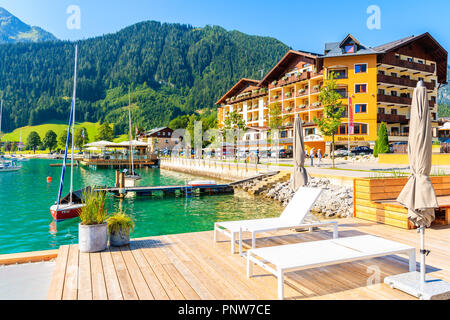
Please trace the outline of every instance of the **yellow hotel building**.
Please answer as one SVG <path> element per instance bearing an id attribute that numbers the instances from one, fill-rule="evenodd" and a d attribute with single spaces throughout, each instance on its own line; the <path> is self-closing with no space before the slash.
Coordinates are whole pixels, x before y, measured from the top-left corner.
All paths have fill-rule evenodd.
<path id="1" fill-rule="evenodd" d="M 438 86 L 447 82 L 447 60 L 448 54 L 428 32 L 419 36 L 412 36 L 373 48 L 363 45 L 350 34 L 340 42 L 326 43 L 324 55 L 290 50 L 262 80 L 242 79 L 217 102 L 219 127 L 223 125 L 229 113 L 235 111 L 239 113 L 249 129 L 244 139 L 251 150 L 264 150 L 271 147 L 264 144 L 270 125 L 269 110 L 275 106 L 281 107 L 281 116 L 284 121 L 280 129 L 281 134 L 280 147 L 285 149 L 292 148 L 293 124 L 296 114 L 303 120 L 305 143 L 308 150 L 313 147 L 324 150 L 329 154 L 331 138 L 322 136 L 312 119 L 323 117 L 323 108 L 319 99 L 320 90 L 328 77 L 333 71 L 338 84 L 338 91 L 342 97 L 342 104 L 347 108 L 335 139 L 337 145 L 348 146 L 348 103 L 351 96 L 354 117 L 355 133 L 350 136 L 351 146 L 369 146 L 373 149 L 381 122 L 386 122 L 390 143 L 407 141 L 409 130 L 409 109 L 414 88 L 419 80 L 424 80 L 430 100 L 430 110 L 433 121 L 434 135 L 437 139 L 438 122 L 437 109 Z"/>

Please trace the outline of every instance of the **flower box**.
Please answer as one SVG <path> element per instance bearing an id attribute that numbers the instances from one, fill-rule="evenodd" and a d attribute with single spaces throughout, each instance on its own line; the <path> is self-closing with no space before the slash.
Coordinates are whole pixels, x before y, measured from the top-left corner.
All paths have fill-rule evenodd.
<path id="1" fill-rule="evenodd" d="M 354 217 L 362 219 L 386 224 L 406 229 L 410 229 L 415 227 L 408 222 L 408 210 L 395 201 L 410 177 L 380 177 L 354 179 Z M 448 186 L 450 183 L 450 176 L 430 176 L 437 197 L 438 196 L 446 196 L 450 195 L 450 190 Z M 447 207 L 446 215 L 443 222 L 437 217 L 436 223 L 449 224 L 450 222 L 449 216 L 450 212 Z"/>

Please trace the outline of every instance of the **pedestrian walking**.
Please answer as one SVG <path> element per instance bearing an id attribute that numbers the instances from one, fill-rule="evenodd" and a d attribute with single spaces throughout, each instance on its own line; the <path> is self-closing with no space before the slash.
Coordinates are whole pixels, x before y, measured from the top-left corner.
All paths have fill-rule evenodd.
<path id="1" fill-rule="evenodd" d="M 317 167 L 320 167 L 322 156 L 321 149 L 318 149 L 317 155 L 318 161 Z"/>
<path id="2" fill-rule="evenodd" d="M 310 151 L 311 167 L 315 166 L 314 165 L 315 147 L 314 149 L 313 147 Z"/>

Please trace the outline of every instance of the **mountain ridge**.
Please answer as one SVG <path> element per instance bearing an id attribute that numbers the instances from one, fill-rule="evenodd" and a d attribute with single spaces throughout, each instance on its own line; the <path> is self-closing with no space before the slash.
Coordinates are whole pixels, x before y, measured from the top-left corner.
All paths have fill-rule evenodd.
<path id="1" fill-rule="evenodd" d="M 31 26 L 25 23 L 18 18 L 2 7 L 0 7 L 0 44 L 8 43 L 29 42 L 54 41 L 58 39 L 52 34 L 39 27 L 35 26 Z"/>

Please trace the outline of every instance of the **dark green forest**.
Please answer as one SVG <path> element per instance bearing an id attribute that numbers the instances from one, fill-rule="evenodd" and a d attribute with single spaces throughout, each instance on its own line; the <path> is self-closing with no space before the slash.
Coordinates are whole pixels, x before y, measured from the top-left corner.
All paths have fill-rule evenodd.
<path id="1" fill-rule="evenodd" d="M 271 38 L 246 35 L 237 31 L 227 31 L 221 27 L 211 26 L 196 28 L 188 25 L 170 24 L 149 21 L 130 26 L 118 32 L 78 42 L 79 48 L 77 98 L 77 121 L 107 121 L 115 124 L 117 134 L 127 131 L 127 115 L 123 107 L 128 106 L 128 87 L 132 90 L 133 115 L 140 127 L 147 129 L 157 126 L 166 125 L 174 118 L 200 110 L 214 108 L 214 103 L 241 77 L 260 79 L 260 70 L 269 71 L 289 48 L 278 40 Z M 5 132 L 27 125 L 35 125 L 56 120 L 67 120 L 72 92 L 73 75 L 74 43 L 66 41 L 52 41 L 54 42 L 6 44 L 0 45 L 0 93 L 4 99 L 3 128 Z"/>

